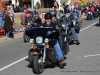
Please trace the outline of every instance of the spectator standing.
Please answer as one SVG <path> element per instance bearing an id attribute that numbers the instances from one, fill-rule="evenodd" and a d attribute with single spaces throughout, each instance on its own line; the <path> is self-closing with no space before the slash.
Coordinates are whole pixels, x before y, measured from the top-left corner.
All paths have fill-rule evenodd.
<path id="1" fill-rule="evenodd" d="M 56 10 L 57 13 L 59 10 L 59 5 L 58 1 L 54 0 L 54 7 Z"/>
<path id="2" fill-rule="evenodd" d="M 64 8 L 62 4 L 59 9 L 60 10 L 60 14 L 64 13 Z"/>
<path id="3" fill-rule="evenodd" d="M 21 13 L 25 11 L 24 10 L 23 7 L 19 5 L 20 11 Z"/>
<path id="4" fill-rule="evenodd" d="M 72 4 L 70 4 L 70 10 L 73 11 L 74 9 L 74 5 Z"/>
<path id="5" fill-rule="evenodd" d="M 10 10 L 12 13 L 12 21 L 14 24 L 14 9 L 13 4 L 10 4 Z"/>
<path id="6" fill-rule="evenodd" d="M 12 22 L 10 17 L 10 13 L 8 12 L 6 12 L 5 20 L 4 27 L 6 35 L 6 40 L 11 40 L 11 36 L 12 38 L 14 37 L 10 35 L 14 33 L 11 32 L 13 31 Z"/>
<path id="7" fill-rule="evenodd" d="M 39 15 L 40 13 L 38 6 L 39 5 L 35 5 L 34 9 L 35 15 Z"/>
<path id="8" fill-rule="evenodd" d="M 14 12 L 11 7 L 11 10 L 9 5 L 7 8 L 7 10 L 10 14 L 11 19 L 14 24 Z"/>

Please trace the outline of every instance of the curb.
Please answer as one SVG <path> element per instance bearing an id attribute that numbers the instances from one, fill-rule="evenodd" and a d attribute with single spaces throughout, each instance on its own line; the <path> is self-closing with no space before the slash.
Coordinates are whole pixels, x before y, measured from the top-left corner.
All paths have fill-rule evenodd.
<path id="1" fill-rule="evenodd" d="M 17 39 L 23 37 L 23 32 L 19 33 L 14 35 L 14 39 L 11 40 Z M 6 40 L 6 37 L 2 37 L 4 38 L 0 38 L 0 44 L 5 42 L 9 42 Z M 11 41 L 10 39 L 9 41 Z"/>

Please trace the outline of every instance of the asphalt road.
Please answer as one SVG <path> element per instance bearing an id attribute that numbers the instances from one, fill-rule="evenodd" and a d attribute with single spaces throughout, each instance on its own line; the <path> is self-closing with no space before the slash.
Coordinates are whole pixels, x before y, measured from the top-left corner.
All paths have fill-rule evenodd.
<path id="1" fill-rule="evenodd" d="M 58 67 L 45 69 L 43 73 L 40 75 L 100 75 L 100 32 L 99 34 L 100 30 L 100 27 L 98 26 L 91 26 L 90 28 L 90 24 L 91 25 L 98 21 L 98 19 L 89 21 L 84 20 L 82 25 L 80 34 L 78 34 L 79 38 L 79 39 L 81 43 L 79 46 L 75 45 L 70 45 L 70 51 L 67 56 L 67 59 L 65 60 L 67 64 L 68 65 L 64 68 L 66 69 L 59 69 Z M 22 58 L 27 56 L 27 53 L 29 49 L 29 45 L 31 44 L 27 43 L 23 43 L 23 38 L 19 38 L 5 43 L 0 44 L 0 75 L 34 75 L 31 68 L 28 67 L 28 61 L 24 60 L 21 61 L 15 64 L 14 64 L 13 62 L 17 61 Z M 13 63 L 14 65 L 11 66 L 7 68 L 6 67 L 10 64 Z M 4 67 L 6 68 L 4 69 L 3 69 Z M 86 28 L 87 26 L 87 30 Z"/>

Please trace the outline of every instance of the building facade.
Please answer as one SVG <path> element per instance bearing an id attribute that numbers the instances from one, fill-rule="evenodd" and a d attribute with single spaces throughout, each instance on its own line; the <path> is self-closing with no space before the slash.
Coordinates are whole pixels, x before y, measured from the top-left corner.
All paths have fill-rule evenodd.
<path id="1" fill-rule="evenodd" d="M 55 0 L 1 0 L 3 1 L 7 1 L 9 4 L 9 2 L 15 5 L 16 6 L 20 6 L 18 5 L 23 6 L 26 4 L 29 4 L 31 7 L 33 1 L 33 6 L 35 6 L 37 2 L 39 2 L 42 8 L 49 8 L 53 7 L 54 1 Z M 75 4 L 75 2 L 80 2 L 80 0 L 57 0 L 59 4 L 63 4 L 61 3 L 66 2 L 69 4 L 71 3 Z M 90 1 L 100 1 L 100 0 L 87 0 Z"/>
<path id="2" fill-rule="evenodd" d="M 7 1 L 8 6 L 10 3 L 11 3 L 15 5 L 16 6 L 20 6 L 18 5 L 23 6 L 25 5 L 28 4 L 31 6 L 31 5 L 33 1 L 33 5 L 36 5 L 37 2 L 39 2 L 42 8 L 49 8 L 53 7 L 54 1 L 55 0 L 1 0 L 3 1 Z M 61 1 L 62 0 L 57 0 L 60 5 Z"/>

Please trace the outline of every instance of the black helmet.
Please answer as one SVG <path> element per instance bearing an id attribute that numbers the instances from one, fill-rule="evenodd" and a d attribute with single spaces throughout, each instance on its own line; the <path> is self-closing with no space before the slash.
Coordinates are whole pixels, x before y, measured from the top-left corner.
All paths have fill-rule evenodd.
<path id="1" fill-rule="evenodd" d="M 56 17 L 56 10 L 51 10 L 50 12 L 52 16 L 52 17 Z"/>
<path id="2" fill-rule="evenodd" d="M 91 3 L 89 6 L 90 7 L 92 7 Z"/>
<path id="3" fill-rule="evenodd" d="M 89 5 L 90 8 L 92 5 L 92 3 L 87 4 Z"/>
<path id="4" fill-rule="evenodd" d="M 52 19 L 52 17 L 51 13 L 46 13 L 45 15 L 45 19 Z"/>

